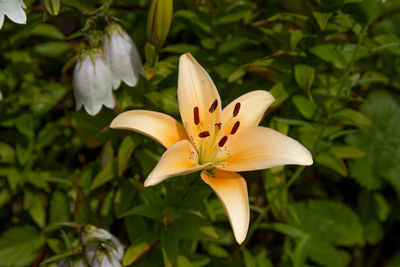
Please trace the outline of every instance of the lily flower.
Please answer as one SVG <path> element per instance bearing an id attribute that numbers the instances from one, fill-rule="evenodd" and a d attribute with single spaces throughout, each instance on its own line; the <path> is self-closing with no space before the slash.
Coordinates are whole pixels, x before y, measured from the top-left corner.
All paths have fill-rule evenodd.
<path id="1" fill-rule="evenodd" d="M 100 110 L 103 104 L 104 105 L 109 108 L 113 108 L 115 104 L 112 94 L 111 72 L 110 72 L 109 68 L 101 58 L 101 54 L 98 50 L 94 49 L 89 51 L 84 51 L 81 55 L 75 66 L 73 77 L 74 94 L 76 102 L 76 109 L 79 110 L 83 105 L 87 113 L 92 116 L 96 115 Z"/>
<path id="2" fill-rule="evenodd" d="M 238 98 L 222 109 L 220 97 L 212 80 L 208 74 L 190 54 L 185 54 L 180 57 L 178 83 L 178 100 L 183 126 L 171 116 L 156 112 L 143 110 L 134 110 L 125 112 L 117 116 L 111 123 L 110 128 L 131 130 L 149 136 L 163 145 L 167 148 L 156 166 L 146 179 L 145 186 L 152 186 L 171 177 L 178 176 L 201 171 L 201 177 L 215 192 L 222 203 L 230 221 L 235 238 L 239 244 L 243 242 L 247 234 L 250 215 L 247 188 L 244 178 L 237 172 L 258 170 L 286 164 L 309 165 L 313 163 L 311 153 L 297 141 L 269 128 L 258 126 L 263 114 L 274 100 L 273 96 L 269 93 L 261 90 L 249 92 Z"/>
<path id="3" fill-rule="evenodd" d="M 4 20 L 4 15 L 5 15 L 11 20 L 16 23 L 21 24 L 25 24 L 27 19 L 26 15 L 23 9 L 26 8 L 25 3 L 21 0 L 0 0 L 0 28 L 1 30 Z"/>
<path id="4" fill-rule="evenodd" d="M 140 73 L 144 76 L 144 68 L 139 53 L 135 44 L 128 34 L 117 24 L 112 24 L 106 29 L 106 33 L 104 43 L 104 58 L 112 73 L 112 83 L 113 89 L 118 89 L 122 81 L 132 88 L 137 85 Z"/>

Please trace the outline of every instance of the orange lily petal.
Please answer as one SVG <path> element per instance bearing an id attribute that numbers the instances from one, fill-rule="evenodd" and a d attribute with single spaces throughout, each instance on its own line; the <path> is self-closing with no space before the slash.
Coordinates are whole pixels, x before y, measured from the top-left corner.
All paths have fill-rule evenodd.
<path id="1" fill-rule="evenodd" d="M 202 165 L 198 165 L 198 154 L 192 144 L 187 140 L 181 140 L 176 143 L 169 148 L 165 151 L 157 165 L 149 175 L 146 180 L 144 184 L 146 186 L 152 186 L 157 184 L 171 177 L 183 175 L 192 173 L 202 169 L 212 164 L 208 163 Z"/>
<path id="2" fill-rule="evenodd" d="M 257 90 L 245 94 L 239 97 L 233 101 L 223 109 L 223 120 L 225 124 L 231 118 L 236 104 L 240 102 L 240 110 L 235 119 L 231 121 L 232 125 L 235 121 L 240 121 L 240 128 L 256 126 L 258 125 L 267 109 L 275 100 L 273 96 L 269 92 L 261 90 Z"/>
<path id="3" fill-rule="evenodd" d="M 145 135 L 157 141 L 163 145 L 168 148 L 180 140 L 187 139 L 186 131 L 182 125 L 172 117 L 158 112 L 149 111 L 145 110 L 132 110 L 120 114 L 112 121 L 110 126 L 111 128 L 131 130 Z"/>
<path id="4" fill-rule="evenodd" d="M 269 128 L 256 126 L 258 127 L 245 129 L 237 134 L 229 137 L 226 146 L 226 150 L 221 150 L 220 155 L 216 155 L 223 160 L 219 165 L 216 165 L 217 168 L 229 171 L 247 171 L 263 169 L 281 165 L 293 164 L 300 165 L 311 165 L 313 162 L 311 153 L 302 145 L 295 140 Z"/>
<path id="5" fill-rule="evenodd" d="M 191 139 L 196 145 L 200 143 L 199 133 L 205 131 L 209 131 L 211 134 L 215 127 L 214 123 L 220 123 L 222 120 L 221 100 L 217 90 L 212 80 L 208 74 L 196 60 L 189 54 L 185 54 L 180 57 L 178 83 L 178 99 L 181 117 L 186 130 Z M 209 111 L 215 100 L 217 104 L 215 109 L 212 113 Z M 195 112 L 195 107 L 199 110 Z M 196 119 L 195 113 L 198 114 Z"/>
<path id="6" fill-rule="evenodd" d="M 215 192 L 223 205 L 231 224 L 235 238 L 240 245 L 246 237 L 248 229 L 250 216 L 247 186 L 245 181 L 242 176 L 237 173 L 224 171 L 216 169 L 212 169 L 211 173 L 205 171 L 201 172 L 201 177 Z"/>

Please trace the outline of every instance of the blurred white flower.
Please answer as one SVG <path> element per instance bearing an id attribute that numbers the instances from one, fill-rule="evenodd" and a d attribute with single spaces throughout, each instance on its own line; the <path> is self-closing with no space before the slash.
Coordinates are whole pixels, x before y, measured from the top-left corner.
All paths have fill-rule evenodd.
<path id="1" fill-rule="evenodd" d="M 109 108 L 113 108 L 115 104 L 112 94 L 112 90 L 111 73 L 109 68 L 102 59 L 98 51 L 94 50 L 83 52 L 75 67 L 73 77 L 73 84 L 76 103 L 76 109 L 79 110 L 83 105 L 88 114 L 94 116 L 100 111 L 102 104 Z"/>
<path id="2" fill-rule="evenodd" d="M 90 225 L 85 227 L 84 235 L 85 253 L 85 257 L 90 266 L 121 267 L 120 261 L 122 260 L 124 251 L 124 247 L 118 239 L 107 231 L 103 229 Z M 115 246 L 113 247 L 106 243 L 111 241 Z"/>
<path id="3" fill-rule="evenodd" d="M 87 267 L 87 265 L 81 260 L 67 261 L 65 258 L 60 261 L 59 260 L 58 267 Z"/>
<path id="4" fill-rule="evenodd" d="M 111 24 L 106 31 L 104 43 L 104 57 L 112 72 L 112 85 L 115 90 L 121 85 L 121 80 L 129 86 L 133 87 L 137 85 L 139 78 L 139 74 L 145 75 L 141 59 L 135 44 L 128 34 L 122 30 L 120 26 L 116 24 Z"/>
<path id="5" fill-rule="evenodd" d="M 16 23 L 21 24 L 25 24 L 27 18 L 25 13 L 23 9 L 26 8 L 25 3 L 21 0 L 0 0 L 0 28 L 1 30 L 4 20 L 4 15 L 5 15 L 11 20 Z"/>

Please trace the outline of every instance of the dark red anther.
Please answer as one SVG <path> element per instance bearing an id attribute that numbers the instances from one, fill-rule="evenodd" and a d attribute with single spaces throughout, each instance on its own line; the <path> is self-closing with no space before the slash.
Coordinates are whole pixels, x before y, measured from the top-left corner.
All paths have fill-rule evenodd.
<path id="1" fill-rule="evenodd" d="M 217 129 L 221 129 L 222 123 L 215 123 L 215 127 L 216 126 L 219 128 Z"/>
<path id="2" fill-rule="evenodd" d="M 231 131 L 231 135 L 235 134 L 237 131 L 240 125 L 240 122 L 239 121 L 235 122 L 235 123 Z"/>
<path id="3" fill-rule="evenodd" d="M 233 111 L 233 117 L 236 117 L 238 115 L 241 105 L 239 101 L 237 104 L 236 102 L 236 104 Z"/>
<path id="4" fill-rule="evenodd" d="M 223 136 L 225 137 L 222 137 L 218 144 L 220 146 L 218 147 L 223 147 L 227 141 L 228 137 L 227 136 Z"/>
<path id="5" fill-rule="evenodd" d="M 204 138 L 210 136 L 210 133 L 208 131 L 204 131 L 200 133 L 199 132 L 199 137 L 202 138 Z"/>
<path id="6" fill-rule="evenodd" d="M 215 101 L 214 101 L 209 109 L 209 112 L 212 113 L 215 111 L 218 105 L 218 101 L 216 98 Z"/>
<path id="7" fill-rule="evenodd" d="M 200 122 L 199 112 L 199 108 L 197 106 L 195 107 L 193 113 L 194 111 L 194 121 L 195 125 L 198 125 Z"/>

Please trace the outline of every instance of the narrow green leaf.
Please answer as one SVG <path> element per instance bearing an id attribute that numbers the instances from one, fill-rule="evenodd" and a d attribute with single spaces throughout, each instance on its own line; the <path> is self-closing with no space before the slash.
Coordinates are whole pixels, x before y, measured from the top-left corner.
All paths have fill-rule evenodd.
<path id="1" fill-rule="evenodd" d="M 328 12 L 318 12 L 314 11 L 312 13 L 318 24 L 322 32 L 323 30 L 324 32 L 327 23 L 329 19 L 333 14 L 334 13 Z"/>

